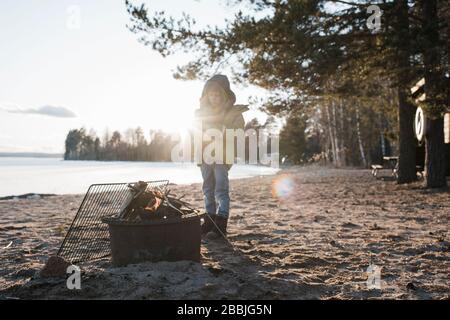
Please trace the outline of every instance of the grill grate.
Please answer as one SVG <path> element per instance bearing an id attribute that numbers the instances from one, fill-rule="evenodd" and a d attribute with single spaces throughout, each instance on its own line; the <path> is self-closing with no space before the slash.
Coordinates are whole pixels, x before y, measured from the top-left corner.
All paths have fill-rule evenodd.
<path id="1" fill-rule="evenodd" d="M 127 202 L 134 195 L 127 183 L 114 183 L 110 184 L 94 184 L 90 186 L 64 239 L 59 250 L 57 255 L 72 263 L 75 263 L 102 258 L 111 255 L 108 225 L 102 222 L 102 218 L 109 217 L 118 214 Z M 147 191 L 157 187 L 164 190 L 167 187 L 169 180 L 148 181 Z"/>

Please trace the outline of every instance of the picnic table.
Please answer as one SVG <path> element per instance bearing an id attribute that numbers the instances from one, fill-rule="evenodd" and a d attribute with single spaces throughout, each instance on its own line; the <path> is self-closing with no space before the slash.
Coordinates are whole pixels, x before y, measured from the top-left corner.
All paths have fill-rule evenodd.
<path id="1" fill-rule="evenodd" d="M 398 177 L 398 161 L 399 157 L 397 156 L 384 156 L 383 159 L 383 165 L 375 164 L 371 165 L 372 169 L 372 176 L 377 177 L 380 170 L 386 169 L 391 170 L 391 174 L 396 180 Z M 423 166 L 416 166 L 416 170 L 419 179 L 423 179 Z M 385 163 L 388 165 L 384 166 L 384 164 Z"/>
<path id="2" fill-rule="evenodd" d="M 371 165 L 372 169 L 372 175 L 377 178 L 379 170 L 387 169 L 391 170 L 392 173 L 391 173 L 393 177 L 397 178 L 398 166 L 398 156 L 383 156 L 383 164 L 375 164 Z M 385 168 L 384 163 L 388 164 Z"/>

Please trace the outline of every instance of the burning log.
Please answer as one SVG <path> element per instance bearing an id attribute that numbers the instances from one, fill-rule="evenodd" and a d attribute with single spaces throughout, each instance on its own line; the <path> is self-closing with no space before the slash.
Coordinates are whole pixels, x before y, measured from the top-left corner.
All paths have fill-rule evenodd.
<path id="1" fill-rule="evenodd" d="M 126 215 L 132 210 L 133 204 L 140 196 L 146 189 L 148 185 L 146 182 L 140 181 L 138 183 L 134 184 L 129 184 L 128 187 L 130 190 L 132 195 L 124 204 L 118 215 L 118 218 L 123 219 L 127 219 Z"/>
<path id="2" fill-rule="evenodd" d="M 147 190 L 147 184 L 144 182 L 138 182 L 137 184 L 129 185 L 133 195 L 126 204 L 119 214 L 117 218 L 129 221 L 150 220 L 156 220 L 180 218 L 186 214 L 197 212 L 189 206 L 191 205 L 181 199 L 185 196 L 178 197 L 174 196 L 169 196 L 170 190 L 164 192 L 157 188 Z"/>

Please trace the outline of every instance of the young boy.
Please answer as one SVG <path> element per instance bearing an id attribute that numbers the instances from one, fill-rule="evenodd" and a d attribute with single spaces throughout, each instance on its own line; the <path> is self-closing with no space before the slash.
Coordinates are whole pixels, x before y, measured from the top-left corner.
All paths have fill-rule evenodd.
<path id="1" fill-rule="evenodd" d="M 230 84 L 228 78 L 224 75 L 215 75 L 206 82 L 200 100 L 200 108 L 195 113 L 197 124 L 200 124 L 203 132 L 209 129 L 217 129 L 222 132 L 225 138 L 225 129 L 244 129 L 245 122 L 242 113 L 248 110 L 248 106 L 235 105 L 236 97 L 230 88 Z M 200 166 L 203 182 L 202 190 L 204 195 L 205 207 L 207 216 L 202 227 L 202 235 L 204 236 L 210 232 L 226 234 L 230 207 L 229 187 L 228 172 L 232 165 L 226 162 L 226 142 L 224 138 L 223 159 L 222 163 L 205 163 L 203 156 Z M 203 143 L 202 154 L 206 144 Z"/>

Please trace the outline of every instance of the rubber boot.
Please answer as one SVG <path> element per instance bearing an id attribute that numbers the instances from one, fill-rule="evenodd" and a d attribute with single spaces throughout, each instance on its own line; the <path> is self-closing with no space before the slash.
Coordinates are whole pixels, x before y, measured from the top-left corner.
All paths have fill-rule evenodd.
<path id="1" fill-rule="evenodd" d="M 219 215 L 217 215 L 215 221 L 215 222 L 217 226 L 214 231 L 215 232 L 220 235 L 226 235 L 227 233 L 227 227 L 228 217 L 224 217 Z M 217 227 L 220 231 L 220 232 L 217 230 Z"/>
<path id="2" fill-rule="evenodd" d="M 216 217 L 216 215 L 214 214 L 206 214 L 204 217 L 204 222 L 201 227 L 201 232 L 202 236 L 206 235 L 209 232 L 213 230 L 213 228 L 215 228 L 214 224 L 211 220 L 215 221 Z"/>

